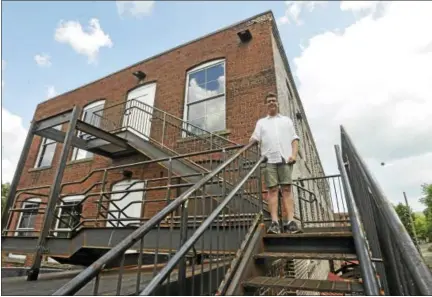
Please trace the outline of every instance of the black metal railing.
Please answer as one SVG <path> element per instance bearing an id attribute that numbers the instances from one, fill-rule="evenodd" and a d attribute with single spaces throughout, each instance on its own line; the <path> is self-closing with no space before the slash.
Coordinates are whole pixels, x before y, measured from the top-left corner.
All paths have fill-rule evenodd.
<path id="1" fill-rule="evenodd" d="M 252 160 L 249 155 L 254 148 L 254 145 L 248 145 L 229 155 L 225 152 L 224 162 L 176 198 L 172 200 L 161 210 L 76 277 L 57 291 L 54 295 L 68 295 L 75 294 L 93 280 L 93 289 L 90 294 L 96 295 L 110 286 L 115 286 L 116 295 L 138 294 L 149 280 L 156 276 L 158 271 L 167 265 L 167 261 L 161 263 L 160 254 L 165 252 L 169 264 L 173 253 L 185 246 L 191 233 L 199 229 L 203 224 L 198 223 L 197 216 L 192 215 L 193 220 L 188 220 L 188 214 L 199 213 L 198 209 L 207 210 L 205 223 L 211 218 L 214 225 L 206 229 L 201 238 L 196 242 L 188 255 L 190 264 L 186 263 L 187 257 L 183 257 L 179 267 L 170 273 L 165 282 L 171 286 L 162 286 L 158 289 L 169 291 L 172 286 L 186 284 L 182 280 L 189 278 L 191 274 L 200 274 L 202 278 L 212 276 L 216 273 L 223 277 L 238 249 L 244 236 L 262 209 L 262 204 L 254 203 L 260 198 L 261 188 L 258 163 L 262 162 L 262 158 L 257 158 L 252 166 L 241 166 L 241 160 L 246 158 Z M 154 258 L 151 274 L 145 273 L 142 266 L 143 253 L 150 245 Z M 150 242 L 146 236 L 150 231 L 160 233 L 161 228 L 167 228 L 171 231 L 180 226 L 180 233 L 169 232 L 169 236 L 162 237 L 157 235 L 152 237 L 156 242 Z M 104 269 L 107 265 L 116 261 L 120 261 L 120 265 L 116 271 L 118 278 L 113 282 L 112 273 L 105 278 Z M 226 175 L 232 175 L 232 180 L 237 180 L 235 192 L 230 191 L 231 198 L 230 203 L 225 203 L 227 190 Z M 133 249 L 138 254 L 136 262 L 133 268 L 125 268 L 125 262 L 126 254 Z M 207 195 L 207 189 L 215 184 L 219 185 L 221 190 L 220 197 L 213 199 Z M 217 208 L 223 208 L 216 218 L 209 217 Z M 182 219 L 179 223 L 173 218 L 178 214 Z M 199 286 L 207 288 L 207 284 L 200 282 Z M 161 241 L 164 241 L 164 249 L 159 248 Z"/>
<path id="2" fill-rule="evenodd" d="M 238 175 L 238 181 L 235 187 L 230 192 L 217 206 L 213 212 L 207 217 L 180 249 L 170 260 L 167 264 L 151 281 L 139 295 L 145 295 L 156 294 L 158 289 L 163 285 L 168 289 L 174 284 L 169 282 L 169 278 L 173 279 L 173 274 L 174 270 L 177 266 L 181 269 L 185 269 L 185 257 L 191 250 L 199 248 L 200 244 L 202 251 L 206 243 L 210 250 L 208 262 L 209 266 L 209 273 L 205 276 L 202 272 L 196 280 L 194 271 L 204 271 L 203 262 L 200 265 L 193 260 L 190 266 L 191 272 L 190 278 L 191 286 L 184 285 L 179 287 L 179 291 L 173 290 L 169 293 L 175 292 L 181 295 L 214 295 L 222 283 L 226 283 L 238 264 L 250 238 L 258 225 L 262 220 L 262 206 L 254 205 L 254 210 L 250 210 L 246 213 L 243 207 L 244 203 L 242 196 L 259 188 L 260 178 L 259 172 L 261 163 L 265 162 L 263 156 L 254 165 L 251 169 L 246 170 Z M 213 259 L 221 256 L 220 250 L 225 250 L 223 242 L 229 239 L 236 242 L 234 246 L 237 247 L 235 256 L 229 267 L 226 264 L 219 267 L 218 262 Z M 235 230 L 236 237 L 226 238 L 225 229 L 230 229 Z M 206 240 L 205 236 L 210 233 L 209 230 L 216 230 L 216 234 Z M 230 222 L 224 223 L 226 215 L 236 219 Z M 240 208 L 240 213 L 233 212 L 236 205 Z M 184 270 L 182 277 L 186 280 L 186 275 Z M 183 280 L 179 283 L 185 283 Z"/>
<path id="3" fill-rule="evenodd" d="M 294 181 L 294 192 L 297 198 L 296 210 L 295 212 L 298 216 L 302 228 L 309 227 L 327 227 L 350 226 L 350 221 L 347 210 L 345 197 L 343 189 L 340 174 L 319 177 L 301 178 Z"/>
<path id="4" fill-rule="evenodd" d="M 356 205 L 362 219 L 362 224 L 370 249 L 370 257 L 383 260 L 375 263 L 376 269 L 385 295 L 432 295 L 432 273 L 424 262 L 416 247 L 390 202 L 386 197 L 364 162 L 358 153 L 345 129 L 341 126 L 341 142 L 343 163 L 345 167 Z"/>
<path id="5" fill-rule="evenodd" d="M 376 268 L 373 263 L 369 253 L 369 246 L 364 232 L 362 228 L 361 219 L 358 209 L 355 202 L 353 193 L 349 182 L 348 177 L 342 158 L 340 147 L 336 144 L 335 149 L 338 166 L 341 173 L 343 186 L 345 194 L 348 211 L 351 222 L 352 231 L 362 277 L 364 280 L 364 287 L 366 295 L 371 296 L 378 296 L 381 286 L 376 276 L 380 272 L 376 271 Z"/>
<path id="6" fill-rule="evenodd" d="M 173 163 L 181 161 L 187 158 L 199 156 L 206 157 L 219 152 L 226 160 L 244 146 L 233 146 L 222 149 L 215 149 L 211 151 L 197 152 L 181 155 L 108 167 L 94 170 L 78 181 L 62 183 L 60 193 L 54 213 L 54 223 L 50 229 L 50 236 L 61 237 L 71 237 L 82 227 L 88 226 L 93 227 L 125 227 L 129 225 L 139 225 L 146 221 L 171 201 L 193 185 L 206 174 L 198 173 L 182 174 L 173 169 Z M 166 169 L 164 176 L 156 178 L 142 178 L 137 174 L 131 177 L 131 182 L 124 188 L 117 190 L 112 188 L 118 181 L 129 181 L 122 176 L 122 171 L 126 169 L 132 173 L 143 168 L 162 164 Z M 22 212 L 35 212 L 39 215 L 45 215 L 46 208 L 38 207 L 37 209 L 17 207 L 25 200 L 19 198 L 24 194 L 31 194 L 36 188 L 27 188 L 18 190 L 13 204 L 15 207 L 9 210 L 8 226 L 10 226 L 13 216 Z M 206 194 L 193 199 L 218 199 L 222 190 L 222 180 L 207 188 Z M 237 168 L 231 168 L 227 169 L 226 179 L 229 180 L 228 175 L 232 176 L 240 167 L 248 168 L 239 161 L 255 156 L 248 151 L 241 156 L 236 161 Z M 83 214 L 81 208 L 85 205 L 96 205 L 95 212 Z M 130 216 L 128 211 L 134 208 L 141 208 L 141 214 L 137 216 Z M 15 229 L 3 228 L 3 235 L 14 235 Z M 78 184 L 82 188 L 87 184 L 91 184 L 86 189 L 80 192 L 73 191 Z M 198 207 L 197 213 L 191 214 L 197 216 L 210 213 L 203 213 L 204 209 Z M 76 197 L 82 197 L 72 203 L 66 203 L 71 196 Z M 64 220 L 65 211 L 68 211 L 69 221 Z M 49 186 L 37 188 L 37 190 L 49 190 Z M 41 197 L 49 196 L 42 193 L 32 193 Z M 130 194 L 139 194 L 134 199 L 130 199 Z M 32 230 L 33 235 L 38 234 L 41 230 Z M 38 202 L 39 205 L 46 205 L 46 202 Z M 61 224 L 63 228 L 57 228 Z"/>
<path id="7" fill-rule="evenodd" d="M 164 149 L 175 155 L 187 154 L 193 152 L 211 150 L 232 146 L 238 144 L 216 133 L 211 132 L 204 129 L 157 108 L 149 105 L 135 98 L 102 109 L 94 112 L 89 119 L 90 123 L 96 125 L 103 130 L 112 133 L 123 131 L 128 131 L 137 135 L 159 147 Z M 216 155 L 206 159 L 202 158 L 189 158 L 193 163 L 207 169 L 207 173 L 220 164 L 220 156 Z"/>

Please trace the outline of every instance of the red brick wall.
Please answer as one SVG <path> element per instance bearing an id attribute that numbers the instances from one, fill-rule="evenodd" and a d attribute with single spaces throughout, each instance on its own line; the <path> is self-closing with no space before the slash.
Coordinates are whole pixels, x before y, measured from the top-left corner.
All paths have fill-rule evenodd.
<path id="1" fill-rule="evenodd" d="M 139 69 L 148 74 L 144 82 L 157 82 L 155 106 L 180 118 L 183 117 L 186 77 L 188 70 L 202 63 L 221 58 L 226 59 L 226 127 L 229 132 L 227 137 L 235 142 L 247 143 L 258 119 L 265 115 L 264 98 L 269 91 L 276 92 L 275 78 L 271 39 L 271 20 L 262 20 L 256 23 L 248 22 L 212 35 L 159 56 L 52 99 L 38 105 L 34 118 L 39 120 L 70 109 L 75 105 L 82 107 L 94 101 L 102 98 L 106 100 L 105 107 L 124 101 L 129 90 L 137 86 L 137 79 L 131 74 Z M 48 169 L 38 170 L 33 169 L 40 143 L 40 137 L 35 137 L 19 184 L 19 188 L 52 184 L 60 155 L 62 145 L 58 144 L 52 167 Z M 62 183 L 80 180 L 93 170 L 110 166 L 113 161 L 100 156 L 94 156 L 94 160 L 67 164 Z M 135 178 L 159 177 L 162 171 L 166 177 L 166 171 L 157 164 L 133 169 Z M 102 173 L 92 175 L 86 182 L 66 187 L 64 193 L 79 193 L 101 179 Z M 251 31 L 253 38 L 249 43 L 241 44 L 236 33 L 246 27 Z M 92 197 L 84 207 L 84 215 L 95 215 L 96 205 L 89 201 L 96 201 L 100 197 Z M 145 216 L 151 216 L 165 204 L 156 202 L 152 207 L 146 206 Z M 109 174 L 107 187 L 122 179 L 121 170 L 115 174 Z M 165 197 L 166 191 L 155 191 L 149 199 L 159 199 L 156 197 Z M 15 227 L 18 216 L 14 216 L 11 228 Z M 36 228 L 39 229 L 42 218 L 39 218 Z M 132 162 L 138 159 L 132 158 L 122 162 Z M 157 131 L 157 126 L 155 125 L 152 132 Z M 63 132 L 68 128 L 63 124 Z M 146 159 L 141 155 L 140 160 Z M 28 197 L 22 196 L 20 200 Z"/>

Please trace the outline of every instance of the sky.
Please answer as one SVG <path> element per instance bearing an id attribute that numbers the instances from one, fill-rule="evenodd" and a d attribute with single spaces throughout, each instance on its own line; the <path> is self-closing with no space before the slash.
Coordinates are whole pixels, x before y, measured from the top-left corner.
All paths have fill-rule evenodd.
<path id="1" fill-rule="evenodd" d="M 421 195 L 421 183 L 432 183 L 432 76 L 432 2 L 328 1 L 297 2 L 293 1 L 212 2 L 140 1 L 107 2 L 97 1 L 48 1 L 44 2 L 2 1 L 1 21 L 2 29 L 2 183 L 11 181 L 29 125 L 38 103 L 105 76 L 151 56 L 262 12 L 272 10 L 276 18 L 282 40 L 326 173 L 331 174 L 337 172 L 334 145 L 340 143 L 339 125 L 344 125 L 387 197 L 394 203 L 402 202 L 404 190 L 412 208 L 417 211 L 424 208 L 417 200 Z"/>

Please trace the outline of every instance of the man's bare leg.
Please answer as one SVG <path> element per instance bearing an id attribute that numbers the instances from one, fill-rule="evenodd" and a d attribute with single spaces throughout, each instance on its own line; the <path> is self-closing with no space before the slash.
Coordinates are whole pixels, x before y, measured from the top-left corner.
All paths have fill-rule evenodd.
<path id="1" fill-rule="evenodd" d="M 273 222 L 278 222 L 278 186 L 268 189 L 268 206 L 270 211 L 271 217 Z"/>
<path id="2" fill-rule="evenodd" d="M 292 221 L 294 218 L 294 202 L 292 193 L 292 189 L 291 185 L 283 185 L 282 188 L 282 197 L 283 195 L 282 204 L 286 213 L 286 218 L 285 216 L 286 221 Z"/>
<path id="3" fill-rule="evenodd" d="M 285 216 L 285 221 L 283 224 L 283 229 L 286 233 L 288 231 L 292 232 L 296 232 L 300 231 L 295 221 L 294 220 L 294 212 L 295 210 L 294 205 L 294 201 L 292 191 L 292 186 L 290 185 L 283 185 L 282 188 L 282 204 L 284 208 L 286 213 Z"/>

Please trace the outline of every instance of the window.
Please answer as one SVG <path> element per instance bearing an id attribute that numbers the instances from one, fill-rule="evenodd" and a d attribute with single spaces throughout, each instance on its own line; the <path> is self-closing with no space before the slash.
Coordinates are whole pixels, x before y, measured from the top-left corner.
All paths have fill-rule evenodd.
<path id="1" fill-rule="evenodd" d="M 24 209 L 21 213 L 18 222 L 15 235 L 18 236 L 31 236 L 35 227 L 36 216 L 37 216 L 41 200 L 38 198 L 34 198 L 26 200 L 23 204 L 21 208 Z"/>
<path id="2" fill-rule="evenodd" d="M 79 224 L 82 211 L 82 204 L 76 205 L 86 196 L 79 195 L 77 196 L 72 196 L 64 198 L 60 206 L 67 206 L 65 207 L 60 207 L 58 213 L 58 217 L 55 230 L 70 230 Z M 59 237 L 64 237 L 69 234 L 66 232 L 58 232 Z"/>
<path id="3" fill-rule="evenodd" d="M 46 138 L 42 138 L 41 144 L 39 150 L 35 165 L 34 167 L 36 168 L 47 167 L 51 166 L 53 158 L 55 153 L 56 145 L 56 141 Z M 61 130 L 61 125 L 60 125 L 53 127 L 53 128 L 57 130 Z"/>
<path id="4" fill-rule="evenodd" d="M 225 130 L 225 116 L 226 112 L 225 107 L 225 60 L 217 60 L 201 65 L 187 73 L 187 82 L 185 106 L 185 110 L 184 117 L 186 121 L 200 128 L 211 132 Z M 191 132 L 199 134 L 200 130 L 191 128 Z"/>
<path id="5" fill-rule="evenodd" d="M 103 113 L 102 109 L 104 108 L 105 100 L 101 100 L 92 103 L 83 108 L 82 122 L 83 121 L 96 127 L 100 127 L 101 117 Z M 93 157 L 93 153 L 80 149 L 74 148 L 72 155 L 72 160 L 78 160 L 91 158 Z M 86 133 L 79 132 L 78 137 L 85 139 L 90 135 L 84 134 Z"/>

